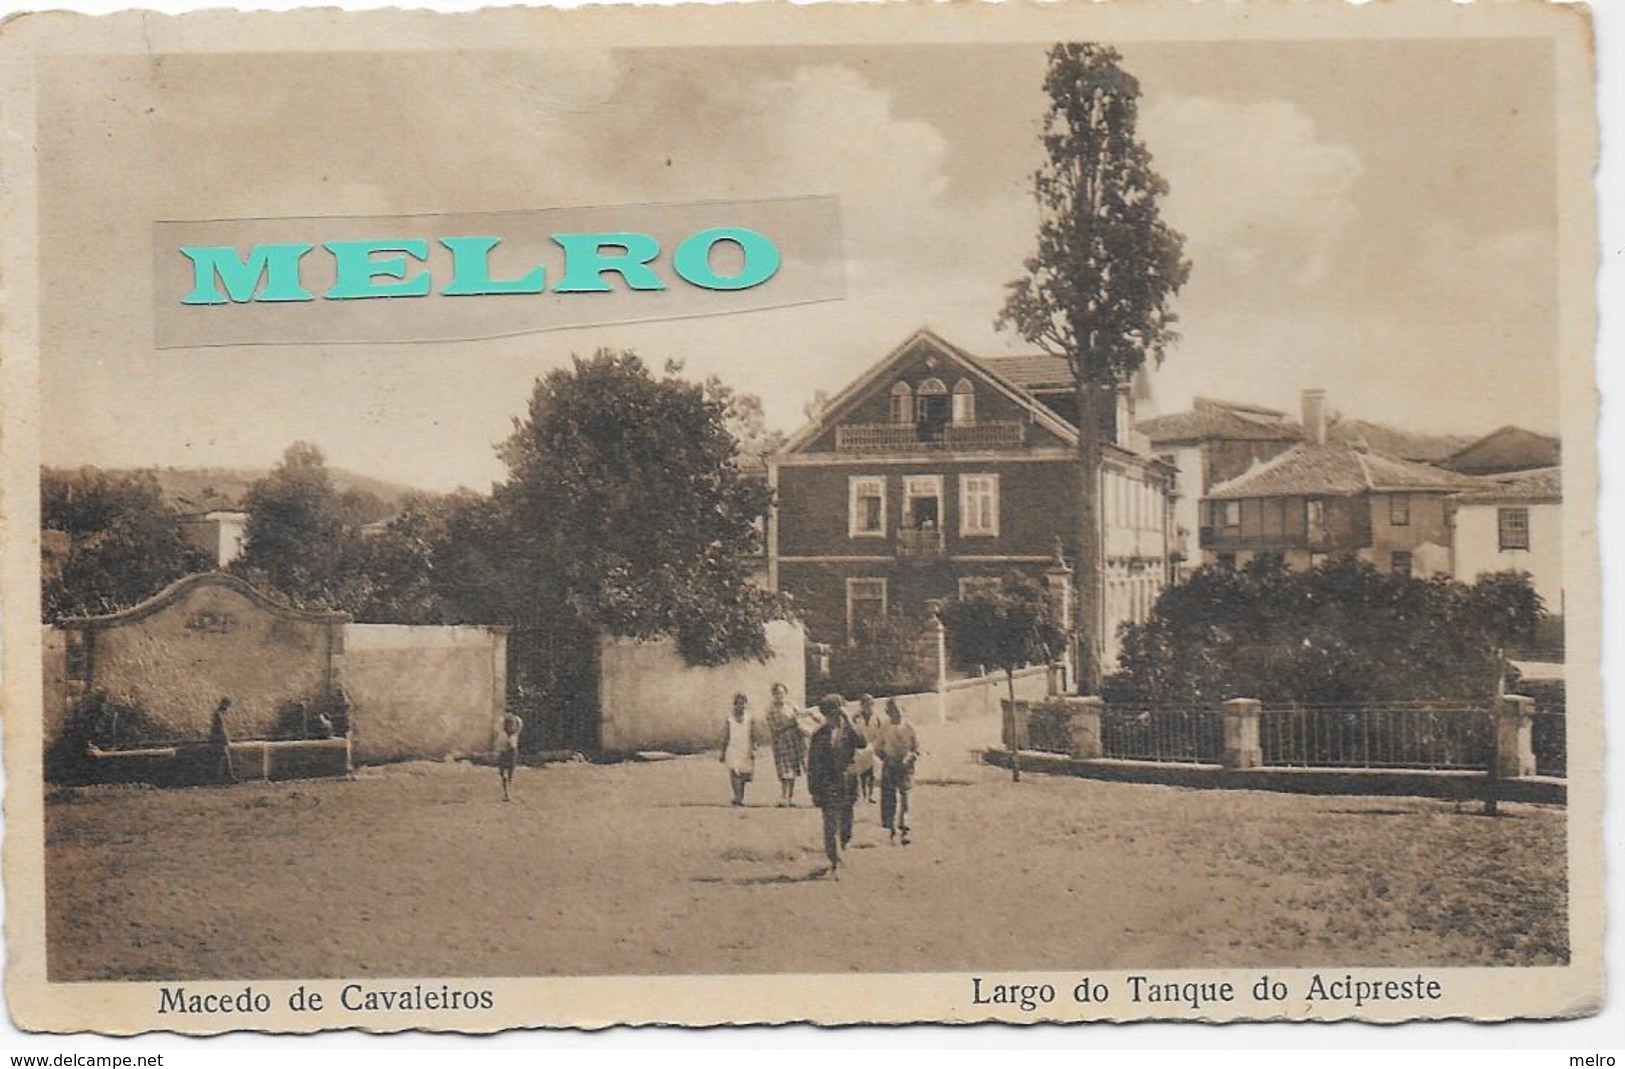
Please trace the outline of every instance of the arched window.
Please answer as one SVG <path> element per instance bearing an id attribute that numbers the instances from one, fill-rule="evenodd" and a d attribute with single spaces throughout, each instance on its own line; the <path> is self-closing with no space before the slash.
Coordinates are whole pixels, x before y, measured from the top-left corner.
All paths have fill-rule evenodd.
<path id="1" fill-rule="evenodd" d="M 956 424 L 970 424 L 975 422 L 975 391 L 970 381 L 963 378 L 957 381 L 953 389 L 952 402 L 952 421 Z"/>
<path id="2" fill-rule="evenodd" d="M 938 378 L 927 378 L 917 387 L 915 408 L 917 430 L 921 441 L 940 441 L 943 436 L 943 428 L 949 421 L 951 413 L 948 391 L 944 383 Z"/>
<path id="3" fill-rule="evenodd" d="M 906 424 L 912 421 L 912 394 L 907 382 L 899 381 L 891 388 L 891 399 L 890 403 L 891 421 L 895 424 Z"/>

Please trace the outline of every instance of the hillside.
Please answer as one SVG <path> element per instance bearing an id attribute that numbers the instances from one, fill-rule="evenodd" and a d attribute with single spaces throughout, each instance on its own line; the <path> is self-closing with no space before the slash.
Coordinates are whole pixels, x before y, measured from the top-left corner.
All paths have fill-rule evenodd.
<path id="1" fill-rule="evenodd" d="M 233 468 L 192 468 L 161 467 L 149 469 L 157 478 L 167 503 L 184 514 L 239 508 L 251 485 L 269 473 L 269 469 Z M 328 472 L 336 488 L 341 492 L 355 491 L 372 494 L 383 503 L 384 509 L 375 519 L 380 519 L 397 511 L 402 500 L 409 495 L 423 495 L 427 492 L 372 477 L 349 472 L 341 468 L 329 467 Z"/>

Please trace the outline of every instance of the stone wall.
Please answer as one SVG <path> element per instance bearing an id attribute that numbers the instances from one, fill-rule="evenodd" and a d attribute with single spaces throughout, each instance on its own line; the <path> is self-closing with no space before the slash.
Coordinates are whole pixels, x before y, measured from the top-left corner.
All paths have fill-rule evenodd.
<path id="1" fill-rule="evenodd" d="M 292 700 L 318 705 L 328 694 L 343 653 L 345 616 L 335 613 L 307 613 L 278 606 L 236 578 L 220 573 L 202 573 L 179 581 L 144 603 L 116 614 L 62 623 L 67 695 L 100 691 L 116 704 L 137 707 L 143 712 L 145 741 L 183 741 L 207 739 L 214 707 L 223 696 L 232 698 L 231 729 L 236 738 L 267 738 L 273 733 L 281 707 Z"/>
<path id="2" fill-rule="evenodd" d="M 68 621 L 44 632 L 43 736 L 48 750 L 63 736 L 77 697 L 100 691 L 116 705 L 139 707 L 143 726 L 137 737 L 119 737 L 120 745 L 183 744 L 208 739 L 213 708 L 222 696 L 233 699 L 230 727 L 234 741 L 263 740 L 277 736 L 279 714 L 287 703 L 301 700 L 312 713 L 342 685 L 350 705 L 355 759 L 361 763 L 490 752 L 507 699 L 506 631 L 499 628 L 354 624 L 340 613 L 304 613 L 276 605 L 239 580 L 220 572 L 185 578 L 141 605 L 109 616 Z"/>
<path id="3" fill-rule="evenodd" d="M 747 694 L 753 716 L 763 715 L 773 682 L 784 682 L 793 700 L 805 692 L 805 637 L 799 625 L 777 620 L 767 624 L 767 639 L 774 654 L 765 664 L 747 658 L 715 667 L 691 668 L 684 663 L 672 639 L 646 642 L 608 637 L 601 640 L 600 660 L 601 748 L 609 753 L 654 750 L 695 752 L 718 747 L 725 718 L 738 691 Z"/>
<path id="4" fill-rule="evenodd" d="M 473 626 L 452 627 L 351 624 L 345 627 L 344 687 L 351 706 L 354 760 L 359 763 L 446 757 L 488 752 L 494 750 L 497 726 L 505 711 L 507 638 L 505 629 Z"/>

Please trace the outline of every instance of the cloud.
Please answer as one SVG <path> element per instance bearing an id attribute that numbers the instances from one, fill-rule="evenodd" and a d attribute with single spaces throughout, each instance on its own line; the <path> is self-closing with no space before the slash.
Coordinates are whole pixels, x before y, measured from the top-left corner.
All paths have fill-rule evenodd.
<path id="1" fill-rule="evenodd" d="M 1554 277 L 1556 241 L 1552 231 L 1532 228 L 1504 230 L 1475 235 L 1458 225 L 1440 219 L 1423 230 L 1414 262 L 1418 288 L 1471 314 L 1498 318 L 1526 314 L 1536 308 L 1551 309 L 1556 293 L 1550 282 Z M 1543 285 L 1533 286 L 1530 280 L 1542 280 Z"/>
<path id="2" fill-rule="evenodd" d="M 1353 148 L 1321 139 L 1311 118 L 1295 104 L 1281 100 L 1238 102 L 1204 96 L 1150 96 L 1142 112 L 1141 131 L 1171 189 L 1163 207 L 1169 223 L 1184 232 L 1197 271 L 1254 289 L 1283 284 L 1308 291 L 1323 286 L 1332 273 L 1341 247 L 1357 220 L 1354 192 L 1364 166 Z"/>

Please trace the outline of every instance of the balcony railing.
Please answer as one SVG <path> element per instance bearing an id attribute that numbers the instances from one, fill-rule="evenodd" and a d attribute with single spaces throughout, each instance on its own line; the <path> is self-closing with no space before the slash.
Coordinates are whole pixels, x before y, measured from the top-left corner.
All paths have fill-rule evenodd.
<path id="1" fill-rule="evenodd" d="M 892 423 L 839 425 L 836 430 L 836 448 L 842 452 L 902 452 L 918 450 L 983 450 L 1020 447 L 1025 442 L 1025 424 L 1013 421 L 960 424 L 948 424 L 937 427 Z"/>
<path id="2" fill-rule="evenodd" d="M 898 558 L 930 558 L 944 556 L 946 547 L 944 533 L 941 529 L 924 530 L 909 528 L 897 529 L 896 554 Z"/>

